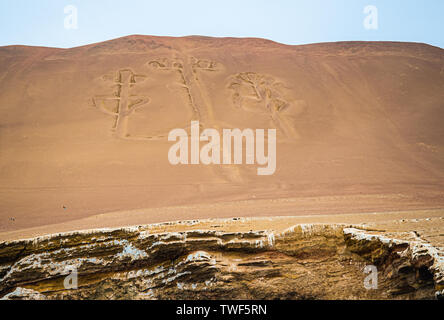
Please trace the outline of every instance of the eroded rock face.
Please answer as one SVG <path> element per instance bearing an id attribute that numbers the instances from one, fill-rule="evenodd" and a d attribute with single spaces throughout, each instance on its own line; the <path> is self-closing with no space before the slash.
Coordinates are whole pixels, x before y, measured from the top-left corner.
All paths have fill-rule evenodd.
<path id="1" fill-rule="evenodd" d="M 407 295 L 426 299 L 431 297 L 434 291 L 437 298 L 440 292 L 444 287 L 444 256 L 440 250 L 425 242 L 413 233 L 398 233 L 404 240 L 395 238 L 376 232 L 371 232 L 360 230 L 353 228 L 344 228 L 344 234 L 349 251 L 357 254 L 378 266 L 381 271 L 382 280 L 389 284 L 387 292 L 394 297 Z"/>
<path id="2" fill-rule="evenodd" d="M 441 252 L 418 238 L 403 240 L 387 235 L 339 225 L 298 225 L 281 232 L 266 231 L 232 232 L 201 230 L 188 230 L 160 233 L 156 232 L 149 226 L 68 233 L 26 240 L 0 243 L 0 297 L 7 299 L 415 299 L 420 298 L 435 299 L 444 288 L 443 259 Z M 364 266 L 374 264 L 378 269 L 378 289 L 369 290 L 364 287 Z M 66 282 L 77 274 L 77 288 L 73 288 L 73 282 Z"/>

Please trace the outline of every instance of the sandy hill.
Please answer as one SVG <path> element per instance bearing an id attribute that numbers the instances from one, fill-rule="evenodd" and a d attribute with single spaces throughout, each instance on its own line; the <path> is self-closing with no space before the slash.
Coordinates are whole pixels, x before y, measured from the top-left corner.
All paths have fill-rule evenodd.
<path id="1" fill-rule="evenodd" d="M 424 44 L 376 42 L 350 42 L 289 46 L 262 39 L 211 38 L 194 36 L 181 38 L 141 36 L 130 36 L 101 43 L 69 49 L 16 46 L 0 47 L 0 232 L 85 220 L 84 227 L 107 226 L 107 217 L 117 224 L 151 222 L 210 217 L 287 215 L 365 212 L 444 208 L 444 50 Z M 257 166 L 171 166 L 167 157 L 171 144 L 166 137 L 172 128 L 186 128 L 194 118 L 207 128 L 278 128 L 277 169 L 273 176 L 256 176 Z"/>

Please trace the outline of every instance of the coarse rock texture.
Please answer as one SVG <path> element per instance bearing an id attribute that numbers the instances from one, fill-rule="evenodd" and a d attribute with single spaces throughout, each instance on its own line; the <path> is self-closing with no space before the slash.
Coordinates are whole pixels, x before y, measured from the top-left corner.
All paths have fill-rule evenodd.
<path id="1" fill-rule="evenodd" d="M 444 267 L 442 251 L 423 240 L 414 233 L 404 232 L 395 233 L 366 230 L 361 226 L 353 226 L 341 224 L 300 224 L 284 230 L 256 230 L 237 232 L 196 229 L 200 221 L 191 221 L 174 224 L 141 226 L 116 229 L 106 229 L 67 233 L 0 243 L 0 296 L 4 299 L 433 299 L 442 297 L 441 292 L 444 288 Z M 378 270 L 378 288 L 370 290 L 365 289 L 364 280 L 367 276 L 363 271 L 366 265 L 375 265 Z M 72 289 L 76 281 L 71 281 L 77 272 L 78 276 L 77 289 Z M 173 227 L 178 231 L 158 232 Z"/>

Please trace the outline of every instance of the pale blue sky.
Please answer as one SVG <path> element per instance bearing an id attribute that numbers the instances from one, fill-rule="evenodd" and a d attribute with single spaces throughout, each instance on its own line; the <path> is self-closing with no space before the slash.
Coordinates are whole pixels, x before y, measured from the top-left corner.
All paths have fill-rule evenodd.
<path id="1" fill-rule="evenodd" d="M 0 46 L 18 44 L 61 47 L 72 47 L 111 39 L 132 34 L 176 36 L 194 35 L 242 37 L 261 37 L 288 44 L 299 44 L 334 41 L 361 40 L 404 41 L 423 42 L 444 48 L 444 0 L 235 0 L 57 0 L 0 0 Z M 379 24 L 378 30 L 366 30 L 363 25 L 365 15 L 363 11 L 366 5 L 374 5 L 378 8 Z M 64 8 L 67 4 L 78 7 L 78 30 L 68 30 L 64 28 Z"/>

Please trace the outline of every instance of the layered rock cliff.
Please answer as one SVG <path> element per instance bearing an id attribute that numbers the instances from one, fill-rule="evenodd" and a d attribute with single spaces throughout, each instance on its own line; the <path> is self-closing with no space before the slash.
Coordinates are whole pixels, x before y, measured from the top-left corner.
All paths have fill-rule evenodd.
<path id="1" fill-rule="evenodd" d="M 442 252 L 412 233 L 388 233 L 364 230 L 357 226 L 317 224 L 298 225 L 280 232 L 263 230 L 240 232 L 201 230 L 193 228 L 197 221 L 180 224 L 179 231 L 159 232 L 159 225 L 154 225 L 115 229 L 108 229 L 60 234 L 25 240 L 0 243 L 0 296 L 4 299 L 431 299 L 440 298 L 444 289 L 444 262 Z M 366 289 L 364 267 L 374 265 L 378 271 L 377 288 Z M 76 274 L 78 283 L 72 281 Z"/>

